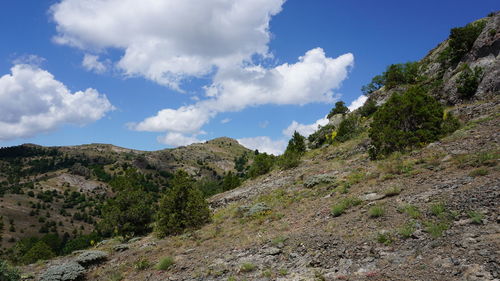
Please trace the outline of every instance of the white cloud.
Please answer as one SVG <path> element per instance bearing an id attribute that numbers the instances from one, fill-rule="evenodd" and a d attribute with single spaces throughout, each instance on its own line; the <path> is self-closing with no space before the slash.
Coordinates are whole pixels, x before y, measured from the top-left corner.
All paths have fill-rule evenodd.
<path id="1" fill-rule="evenodd" d="M 195 136 L 187 136 L 183 134 L 174 132 L 170 132 L 163 136 L 160 136 L 157 138 L 158 142 L 166 145 L 173 146 L 184 146 L 189 145 L 195 143 L 199 143 L 204 142 L 204 140 L 200 140 Z"/>
<path id="2" fill-rule="evenodd" d="M 302 105 L 314 102 L 334 102 L 333 90 L 339 87 L 348 74 L 349 69 L 353 64 L 353 54 L 346 54 L 334 59 L 326 57 L 322 49 L 317 48 L 309 51 L 294 64 L 283 64 L 271 69 L 266 69 L 260 66 L 252 66 L 218 74 L 213 85 L 207 88 L 208 98 L 188 106 L 183 106 L 177 109 L 165 109 L 137 124 L 131 124 L 130 128 L 135 130 L 156 132 L 169 131 L 185 133 L 194 133 L 220 112 L 238 111 L 250 106 L 255 106 L 267 104 L 288 105 Z"/>
<path id="3" fill-rule="evenodd" d="M 110 48 L 123 50 L 124 54 L 117 64 L 128 76 L 142 76 L 161 84 L 177 89 L 183 78 L 191 76 L 202 76 L 212 72 L 214 67 L 222 68 L 228 65 L 234 65 L 251 60 L 252 55 L 257 54 L 268 56 L 268 43 L 270 39 L 269 24 L 271 17 L 280 12 L 285 0 L 185 0 L 181 1 L 175 0 L 63 0 L 51 7 L 51 13 L 57 29 L 57 35 L 53 40 L 58 43 L 72 46 L 85 50 L 98 51 Z"/>
<path id="4" fill-rule="evenodd" d="M 259 127 L 263 128 L 267 128 L 269 126 L 270 122 L 267 120 L 265 120 L 259 123 Z"/>
<path id="5" fill-rule="evenodd" d="M 351 112 L 359 108 L 364 105 L 365 102 L 367 101 L 368 97 L 364 95 L 361 95 L 348 106 L 348 107 Z"/>
<path id="6" fill-rule="evenodd" d="M 294 120 L 287 128 L 283 130 L 283 134 L 287 136 L 291 137 L 295 131 L 306 137 L 312 134 L 317 130 L 319 126 L 324 126 L 328 124 L 328 120 L 325 116 L 324 118 L 318 120 L 314 123 L 310 124 L 303 124 L 299 123 Z"/>
<path id="7" fill-rule="evenodd" d="M 106 72 L 110 63 L 109 61 L 102 62 L 100 61 L 98 56 L 89 54 L 85 54 L 83 59 L 82 61 L 82 65 L 85 69 L 89 71 L 93 71 L 98 74 Z"/>
<path id="8" fill-rule="evenodd" d="M 39 133 L 47 132 L 55 129 L 63 124 L 69 124 L 84 125 L 100 119 L 109 111 L 115 109 L 108 100 L 105 95 L 99 94 L 97 90 L 90 88 L 84 91 L 70 92 L 64 84 L 54 79 L 52 74 L 35 66 L 26 64 L 17 64 L 11 68 L 11 73 L 0 77 L 0 140 L 5 140 L 33 136 Z"/>
<path id="9" fill-rule="evenodd" d="M 286 148 L 288 142 L 284 140 L 273 140 L 266 136 L 260 136 L 258 137 L 246 138 L 242 138 L 237 140 L 240 144 L 248 148 L 254 150 L 258 148 L 259 152 L 264 152 L 276 155 L 282 154 Z"/>
<path id="10" fill-rule="evenodd" d="M 220 124 L 225 124 L 230 122 L 232 120 L 230 118 L 226 118 L 220 121 L 222 123 Z"/>

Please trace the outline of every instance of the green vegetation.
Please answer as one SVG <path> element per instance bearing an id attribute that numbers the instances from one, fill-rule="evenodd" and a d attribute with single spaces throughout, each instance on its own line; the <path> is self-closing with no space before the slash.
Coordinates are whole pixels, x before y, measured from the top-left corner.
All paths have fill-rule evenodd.
<path id="1" fill-rule="evenodd" d="M 417 207 L 413 205 L 407 204 L 409 205 L 405 205 L 398 209 L 401 213 L 404 213 L 413 219 L 417 219 L 421 217 L 421 213 Z"/>
<path id="2" fill-rule="evenodd" d="M 375 102 L 374 99 L 368 99 L 364 104 L 363 106 L 358 109 L 358 113 L 363 117 L 368 117 L 372 115 L 377 111 L 378 107 Z"/>
<path id="3" fill-rule="evenodd" d="M 151 267 L 151 263 L 145 258 L 141 258 L 134 263 L 134 267 L 135 269 L 140 271 L 145 270 Z"/>
<path id="4" fill-rule="evenodd" d="M 398 195 L 401 193 L 401 188 L 397 186 L 392 186 L 394 187 L 391 187 L 385 190 L 384 193 L 385 196 L 390 197 Z"/>
<path id="5" fill-rule="evenodd" d="M 171 184 L 171 187 L 160 200 L 158 210 L 155 229 L 158 236 L 162 237 L 173 234 L 178 234 L 187 229 L 197 228 L 210 221 L 210 211 L 207 203 L 199 189 L 197 189 L 192 178 L 185 172 L 181 170 L 174 174 Z"/>
<path id="6" fill-rule="evenodd" d="M 327 118 L 331 118 L 333 115 L 340 114 L 345 114 L 349 112 L 349 109 L 346 107 L 345 102 L 341 101 L 337 101 L 339 102 L 336 102 L 334 108 L 332 108 L 332 109 L 328 115 Z"/>
<path id="7" fill-rule="evenodd" d="M 467 213 L 473 224 L 482 224 L 482 221 L 484 217 L 484 215 L 478 212 L 474 211 L 470 211 Z"/>
<path id="8" fill-rule="evenodd" d="M 362 201 L 358 198 L 349 197 L 342 200 L 338 203 L 332 206 L 331 211 L 332 215 L 335 217 L 342 215 L 346 210 L 354 206 L 356 206 L 362 203 Z"/>
<path id="9" fill-rule="evenodd" d="M 21 280 L 21 277 L 19 271 L 10 265 L 5 261 L 4 260 L 0 260 L 0 280 L 5 281 L 16 281 Z"/>
<path id="10" fill-rule="evenodd" d="M 446 211 L 446 208 L 444 204 L 439 202 L 431 205 L 430 209 L 430 213 L 435 216 L 439 217 L 444 215 Z"/>
<path id="11" fill-rule="evenodd" d="M 380 205 L 375 205 L 370 208 L 368 212 L 370 217 L 372 218 L 376 218 L 381 217 L 385 215 L 385 210 L 384 206 Z"/>
<path id="12" fill-rule="evenodd" d="M 331 125 L 326 125 L 321 127 L 315 132 L 308 137 L 309 144 L 309 148 L 314 149 L 321 147 L 324 144 L 332 141 L 332 137 L 335 132 L 336 135 L 335 126 Z"/>
<path id="13" fill-rule="evenodd" d="M 292 137 L 289 142 L 287 147 L 283 155 L 279 157 L 278 161 L 278 165 L 283 169 L 288 169 L 296 167 L 299 165 L 301 156 L 305 153 L 306 149 L 305 141 L 305 137 L 304 137 L 295 131 Z"/>
<path id="14" fill-rule="evenodd" d="M 141 235 L 150 231 L 149 225 L 152 221 L 153 207 L 153 199 L 151 195 L 137 187 L 133 188 L 121 189 L 115 198 L 108 200 L 102 209 L 102 219 L 98 225 L 98 229 L 104 236 L 115 236 L 113 235 L 130 236 Z"/>
<path id="15" fill-rule="evenodd" d="M 489 173 L 487 169 L 485 168 L 478 168 L 476 169 L 475 169 L 469 173 L 469 176 L 476 177 L 480 176 L 484 176 L 488 174 Z"/>
<path id="16" fill-rule="evenodd" d="M 476 40 L 483 30 L 486 24 L 486 21 L 482 20 L 470 23 L 463 27 L 451 28 L 448 44 L 448 46 L 440 55 L 440 61 L 445 64 L 456 64 L 462 60 L 463 56 L 469 52 L 472 48 Z"/>
<path id="17" fill-rule="evenodd" d="M 410 238 L 416 230 L 415 222 L 413 221 L 408 221 L 400 228 L 399 228 L 398 232 L 404 240 L 405 239 Z"/>
<path id="18" fill-rule="evenodd" d="M 385 245 L 389 245 L 393 243 L 393 239 L 391 235 L 388 233 L 378 233 L 376 239 L 377 242 Z"/>
<path id="19" fill-rule="evenodd" d="M 414 148 L 420 147 L 424 144 L 437 140 L 442 134 L 443 110 L 442 106 L 432 97 L 426 94 L 422 87 L 413 87 L 401 94 L 393 94 L 389 99 L 374 115 L 372 123 L 369 132 L 369 136 L 372 142 L 372 146 L 369 151 L 370 157 L 376 159 L 396 151 L 403 151 Z"/>
<path id="20" fill-rule="evenodd" d="M 263 175 L 271 171 L 275 161 L 275 157 L 266 153 L 259 153 L 259 154 L 255 156 L 253 164 L 251 165 L 249 169 L 248 174 L 250 178 L 255 178 L 261 175 Z"/>
<path id="21" fill-rule="evenodd" d="M 37 241 L 23 257 L 23 263 L 28 264 L 30 264 L 38 261 L 39 260 L 46 260 L 54 257 L 56 255 L 55 254 L 49 246 L 42 241 Z"/>
<path id="22" fill-rule="evenodd" d="M 156 266 L 156 269 L 159 270 L 168 270 L 175 262 L 173 258 L 169 256 L 161 259 Z"/>
<path id="23" fill-rule="evenodd" d="M 243 272 L 249 272 L 253 271 L 257 268 L 256 265 L 255 265 L 251 263 L 243 263 L 240 267 L 240 271 Z"/>
<path id="24" fill-rule="evenodd" d="M 475 94 L 480 83 L 483 75 L 483 71 L 481 67 L 476 67 L 472 70 L 466 63 L 464 66 L 457 80 L 457 92 L 461 98 L 466 99 L 470 99 Z"/>
<path id="25" fill-rule="evenodd" d="M 449 225 L 447 222 L 443 221 L 430 221 L 424 223 L 426 227 L 425 230 L 434 238 L 438 238 L 442 236 L 444 231 L 447 231 L 445 230 L 449 229 Z"/>
<path id="26" fill-rule="evenodd" d="M 362 87 L 362 91 L 365 95 L 369 95 L 384 86 L 388 89 L 394 88 L 399 85 L 415 84 L 421 80 L 421 78 L 418 73 L 419 72 L 420 64 L 417 62 L 406 62 L 408 63 L 394 64 L 388 66 L 386 70 L 382 75 L 378 75 L 374 77 L 370 83 Z"/>
<path id="27" fill-rule="evenodd" d="M 355 114 L 349 114 L 339 125 L 339 127 L 336 135 L 334 138 L 335 141 L 344 142 L 356 136 L 361 132 L 359 116 Z"/>

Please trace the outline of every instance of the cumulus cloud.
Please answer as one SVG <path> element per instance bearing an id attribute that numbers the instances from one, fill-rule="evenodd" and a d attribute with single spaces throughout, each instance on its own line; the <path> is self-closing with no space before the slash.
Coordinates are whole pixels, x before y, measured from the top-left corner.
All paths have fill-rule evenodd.
<path id="1" fill-rule="evenodd" d="M 187 136 L 183 134 L 174 132 L 170 132 L 163 136 L 160 136 L 157 138 L 158 142 L 166 145 L 173 146 L 182 146 L 189 145 L 195 143 L 199 143 L 204 142 L 204 140 L 200 140 L 195 136 Z"/>
<path id="2" fill-rule="evenodd" d="M 278 155 L 282 154 L 285 149 L 287 145 L 287 141 L 283 140 L 273 140 L 266 136 L 258 136 L 260 137 L 242 138 L 237 140 L 240 144 L 248 148 L 253 150 L 257 149 L 261 152 L 265 152 L 271 154 Z"/>
<path id="3" fill-rule="evenodd" d="M 268 55 L 268 43 L 270 39 L 269 24 L 271 17 L 280 12 L 285 0 L 200 0 L 162 0 L 63 0 L 51 7 L 51 12 L 57 31 L 54 41 L 58 43 L 72 46 L 85 50 L 101 51 L 108 48 L 121 49 L 125 53 L 117 64 L 127 75 L 134 76 L 138 75 L 173 88 L 178 88 L 183 78 L 190 76 L 202 76 L 212 72 L 214 67 L 221 67 L 238 64 L 243 61 L 250 61 L 253 54 Z"/>
<path id="4" fill-rule="evenodd" d="M 317 130 L 319 126 L 324 126 L 328 124 L 328 120 L 325 115 L 325 117 L 321 119 L 320 119 L 315 122 L 311 124 L 301 124 L 294 120 L 287 128 L 283 130 L 283 135 L 291 137 L 295 131 L 306 137 L 312 134 Z"/>
<path id="5" fill-rule="evenodd" d="M 353 111 L 359 108 L 364 105 L 365 102 L 367 101 L 368 97 L 364 95 L 361 95 L 348 106 L 349 110 L 352 111 Z"/>
<path id="6" fill-rule="evenodd" d="M 230 122 L 232 120 L 230 118 L 226 118 L 220 121 L 221 124 L 226 124 Z"/>
<path id="7" fill-rule="evenodd" d="M 353 64 L 353 54 L 346 54 L 336 58 L 328 58 L 320 47 L 309 51 L 294 64 L 287 63 L 268 69 L 258 66 L 251 66 L 244 68 L 236 69 L 232 72 L 218 74 L 213 85 L 206 89 L 207 98 L 189 106 L 183 106 L 177 109 L 165 109 L 160 111 L 155 115 L 135 124 L 130 124 L 130 128 L 135 130 L 157 132 L 168 131 L 184 133 L 194 133 L 220 112 L 238 111 L 250 106 L 255 106 L 267 104 L 286 105 L 302 105 L 314 102 L 332 102 L 334 98 L 333 90 L 339 87 L 348 74 L 349 69 Z"/>
<path id="8" fill-rule="evenodd" d="M 0 129 L 0 140 L 6 140 L 25 137 L 30 137 L 40 133 L 51 131 L 64 124 L 84 125 L 100 119 L 108 112 L 114 109 L 105 95 L 100 94 L 97 90 L 89 88 L 84 91 L 70 92 L 64 84 L 54 79 L 52 74 L 36 66 L 25 64 L 16 64 L 11 69 L 11 73 L 0 77 Z"/>
<path id="9" fill-rule="evenodd" d="M 107 71 L 109 63 L 109 61 L 103 62 L 99 61 L 99 57 L 95 55 L 87 54 L 85 54 L 83 59 L 82 61 L 82 65 L 86 70 L 95 72 L 96 73 L 103 73 Z"/>

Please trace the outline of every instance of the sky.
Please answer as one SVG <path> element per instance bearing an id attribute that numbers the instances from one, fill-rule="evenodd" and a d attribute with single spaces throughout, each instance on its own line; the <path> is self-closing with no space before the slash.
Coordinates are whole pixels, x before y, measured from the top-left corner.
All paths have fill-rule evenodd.
<path id="1" fill-rule="evenodd" d="M 107 143 L 140 150 L 156 150 L 181 146 L 225 136 L 234 138 L 249 148 L 275 154 L 281 153 L 295 130 L 306 136 L 326 122 L 325 117 L 336 101 L 343 100 L 352 109 L 360 106 L 366 98 L 359 89 L 391 64 L 418 60 L 447 37 L 451 28 L 464 25 L 500 9 L 500 2 L 492 0 L 415 1 L 265 0 L 19 0 L 3 2 L 0 11 L 0 147 L 31 143 L 49 146 Z"/>

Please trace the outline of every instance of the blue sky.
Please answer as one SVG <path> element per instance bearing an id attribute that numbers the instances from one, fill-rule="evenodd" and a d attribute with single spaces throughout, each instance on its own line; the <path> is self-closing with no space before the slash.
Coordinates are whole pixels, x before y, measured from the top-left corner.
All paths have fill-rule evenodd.
<path id="1" fill-rule="evenodd" d="M 392 63 L 418 60 L 448 36 L 450 28 L 463 25 L 500 9 L 499 1 L 429 1 L 245 0 L 166 0 L 162 1 L 148 0 L 52 0 L 48 1 L 21 0 L 4 2 L 0 11 L 0 136 L 0 147 L 30 142 L 43 145 L 73 145 L 89 143 L 111 143 L 119 146 L 144 150 L 156 150 L 224 136 L 235 138 L 248 147 L 276 153 L 282 151 L 293 129 L 308 135 L 320 123 L 338 97 L 349 105 L 361 95 L 360 88 Z"/>

